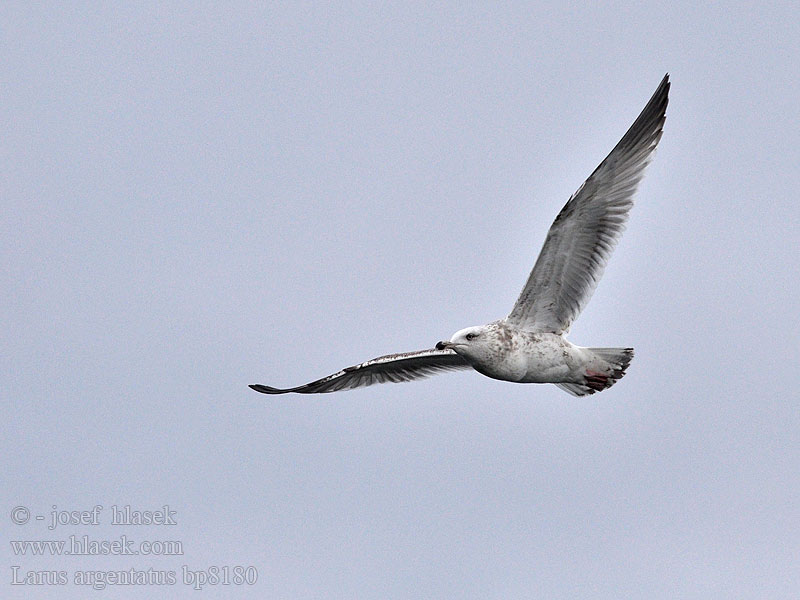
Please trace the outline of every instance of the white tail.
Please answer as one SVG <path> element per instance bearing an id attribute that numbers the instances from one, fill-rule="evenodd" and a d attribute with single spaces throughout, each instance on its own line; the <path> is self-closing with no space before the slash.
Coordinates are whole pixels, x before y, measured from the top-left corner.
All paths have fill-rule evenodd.
<path id="1" fill-rule="evenodd" d="M 624 376 L 634 354 L 633 348 L 587 348 L 600 359 L 599 369 L 593 370 L 588 370 L 585 376 L 584 383 L 560 383 L 555 385 L 575 396 L 585 396 L 607 389 Z"/>

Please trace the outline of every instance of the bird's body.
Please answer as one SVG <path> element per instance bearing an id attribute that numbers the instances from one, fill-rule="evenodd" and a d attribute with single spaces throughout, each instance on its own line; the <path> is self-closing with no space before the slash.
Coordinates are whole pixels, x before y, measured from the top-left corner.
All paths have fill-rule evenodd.
<path id="1" fill-rule="evenodd" d="M 366 386 L 376 383 L 409 381 L 445 371 L 472 369 L 491 378 L 518 383 L 553 383 L 573 395 L 582 396 L 606 389 L 623 376 L 633 356 L 633 348 L 587 348 L 574 345 L 565 338 L 571 324 L 589 300 L 601 276 L 606 263 L 624 228 L 637 186 L 662 135 L 670 83 L 666 75 L 655 93 L 629 130 L 606 158 L 570 199 L 553 222 L 536 263 L 511 313 L 504 319 L 458 331 L 447 341 L 436 343 L 436 348 L 379 357 L 298 387 L 282 389 L 261 385 L 250 385 L 256 391 L 269 394 L 330 392 Z"/>
<path id="2" fill-rule="evenodd" d="M 582 365 L 585 361 L 580 349 L 566 340 L 563 336 L 551 333 L 540 333 L 522 330 L 508 325 L 502 321 L 496 321 L 485 326 L 469 330 L 480 329 L 482 331 L 469 347 L 465 347 L 463 356 L 475 370 L 491 378 L 521 383 L 553 383 L 571 380 L 575 372 L 580 373 Z M 483 348 L 479 349 L 479 341 L 482 336 L 486 338 Z M 455 348 L 452 340 L 445 346 Z M 456 334 L 455 339 L 461 338 Z"/>
<path id="3" fill-rule="evenodd" d="M 577 346 L 568 341 L 563 333 L 537 332 L 519 328 L 503 320 L 481 326 L 471 327 L 457 332 L 449 342 L 438 342 L 437 349 L 454 349 L 476 371 L 491 378 L 519 383 L 544 383 L 569 384 L 568 392 L 583 387 L 596 391 L 610 387 L 614 381 L 622 376 L 633 355 L 633 348 L 588 348 Z"/>

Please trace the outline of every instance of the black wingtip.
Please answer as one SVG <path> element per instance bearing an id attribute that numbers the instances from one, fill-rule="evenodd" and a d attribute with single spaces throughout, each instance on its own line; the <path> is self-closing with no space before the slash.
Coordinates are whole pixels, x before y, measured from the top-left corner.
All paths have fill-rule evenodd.
<path id="1" fill-rule="evenodd" d="M 665 100 L 671 86 L 670 77 L 669 73 L 666 73 L 659 84 L 659 85 L 650 100 L 648 104 L 660 103 L 661 101 Z"/>
<path id="2" fill-rule="evenodd" d="M 671 88 L 670 74 L 666 73 L 663 78 L 659 85 L 659 89 L 665 88 L 668 93 L 670 86 Z"/>
<path id="3" fill-rule="evenodd" d="M 283 390 L 259 384 L 254 384 L 247 386 L 255 391 L 266 394 L 281 394 L 286 392 L 288 390 Z"/>

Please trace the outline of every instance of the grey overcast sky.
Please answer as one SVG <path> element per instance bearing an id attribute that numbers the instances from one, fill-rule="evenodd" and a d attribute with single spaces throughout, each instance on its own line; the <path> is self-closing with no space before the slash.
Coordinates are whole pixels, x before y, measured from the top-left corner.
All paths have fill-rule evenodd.
<path id="1" fill-rule="evenodd" d="M 795 3 L 608 2 L 604 3 L 59 3 L 5 2 L 0 9 L 0 149 L 2 475 L 0 511 L 2 598 L 561 599 L 796 598 L 800 585 L 800 398 L 796 381 L 800 340 L 798 328 L 800 40 Z M 502 317 L 511 309 L 556 213 L 633 122 L 666 71 L 673 83 L 664 137 L 642 185 L 624 236 L 593 299 L 569 335 L 579 345 L 636 347 L 627 377 L 611 390 L 578 400 L 552 386 L 508 384 L 466 372 L 318 397 L 263 397 L 246 384 L 296 385 L 380 354 L 429 347 L 458 329 Z M 181 543 L 183 555 L 31 555 L 10 542 L 69 539 Z M 198 593 L 183 579 L 226 567 L 252 567 L 256 583 L 208 585 Z M 170 507 L 176 525 L 111 525 L 112 505 L 142 511 Z M 174 573 L 174 584 L 110 583 L 103 592 L 78 582 L 148 572 Z M 88 511 L 100 504 L 97 522 L 47 527 L 53 511 Z M 65 584 L 16 585 L 42 571 L 64 572 Z"/>

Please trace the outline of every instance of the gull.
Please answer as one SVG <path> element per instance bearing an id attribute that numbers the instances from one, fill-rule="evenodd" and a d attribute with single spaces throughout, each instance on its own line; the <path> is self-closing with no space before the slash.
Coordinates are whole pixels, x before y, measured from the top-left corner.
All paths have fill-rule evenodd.
<path id="1" fill-rule="evenodd" d="M 607 389 L 623 376 L 633 357 L 633 348 L 579 347 L 566 339 L 570 326 L 587 304 L 624 229 L 637 187 L 662 135 L 670 85 L 667 73 L 641 113 L 616 146 L 572 196 L 560 212 L 550 228 L 539 256 L 510 314 L 504 319 L 459 330 L 447 341 L 440 341 L 433 348 L 378 357 L 301 386 L 281 389 L 259 384 L 248 386 L 256 391 L 267 394 L 299 393 L 306 394 L 334 392 L 388 382 L 405 382 L 448 371 L 471 369 L 491 378 L 518 383 L 552 383 L 574 396 L 584 396 Z"/>

